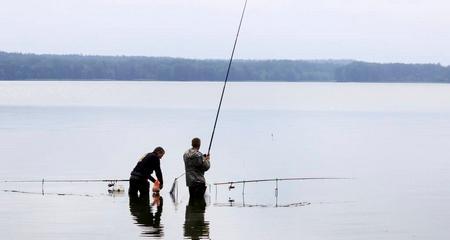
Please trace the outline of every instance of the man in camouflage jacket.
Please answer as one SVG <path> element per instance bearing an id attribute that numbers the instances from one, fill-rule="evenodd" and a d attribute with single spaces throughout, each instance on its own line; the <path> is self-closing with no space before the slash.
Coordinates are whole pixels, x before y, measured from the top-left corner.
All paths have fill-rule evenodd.
<path id="1" fill-rule="evenodd" d="M 206 183 L 205 179 L 204 174 L 210 167 L 210 156 L 202 154 L 199 150 L 200 148 L 201 142 L 199 138 L 193 138 L 192 141 L 192 147 L 184 153 L 183 157 L 185 165 L 186 179 L 186 184 L 189 189 L 190 197 L 203 197 L 206 189 Z"/>

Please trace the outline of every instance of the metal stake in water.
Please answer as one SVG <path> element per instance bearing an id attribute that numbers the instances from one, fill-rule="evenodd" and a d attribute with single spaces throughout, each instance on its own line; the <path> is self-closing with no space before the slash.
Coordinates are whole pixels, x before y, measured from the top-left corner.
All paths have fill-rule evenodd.
<path id="1" fill-rule="evenodd" d="M 42 189 L 42 195 L 44 195 L 45 194 L 44 189 L 44 177 L 42 180 L 41 191 Z"/>
<path id="2" fill-rule="evenodd" d="M 278 207 L 278 179 L 276 179 L 276 186 L 275 191 L 276 203 L 276 207 Z"/>

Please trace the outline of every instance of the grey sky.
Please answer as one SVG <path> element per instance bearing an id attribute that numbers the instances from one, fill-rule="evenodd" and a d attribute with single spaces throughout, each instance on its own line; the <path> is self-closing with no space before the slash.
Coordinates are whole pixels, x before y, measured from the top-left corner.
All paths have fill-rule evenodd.
<path id="1" fill-rule="evenodd" d="M 0 0 L 0 50 L 18 52 L 47 53 L 73 53 L 107 55 L 129 55 L 166 56 L 196 58 L 228 58 L 244 0 Z M 318 0 L 311 1 L 295 0 L 249 0 L 248 8 L 236 54 L 236 58 L 255 59 L 280 58 L 295 59 L 354 59 L 379 62 L 420 62 L 450 64 L 450 54 L 448 46 L 450 42 L 450 13 L 450 2 L 446 0 Z"/>

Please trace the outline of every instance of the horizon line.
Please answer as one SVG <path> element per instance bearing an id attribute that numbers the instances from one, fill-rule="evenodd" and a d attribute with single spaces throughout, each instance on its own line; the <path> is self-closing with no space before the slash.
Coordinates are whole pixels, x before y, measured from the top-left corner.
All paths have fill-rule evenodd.
<path id="1" fill-rule="evenodd" d="M 136 58 L 160 58 L 177 59 L 186 60 L 209 61 L 227 61 L 227 58 L 201 58 L 185 57 L 165 56 L 131 55 L 96 54 L 72 53 L 44 53 L 22 52 L 12 52 L 1 50 L 0 49 L 0 53 L 9 54 L 31 55 L 40 56 L 70 56 L 93 57 L 113 57 Z M 388 62 L 378 62 L 365 60 L 345 58 L 310 59 L 292 58 L 266 58 L 262 59 L 248 58 L 239 58 L 235 61 L 293 61 L 316 62 L 327 62 L 325 61 L 334 62 L 360 62 L 378 64 L 396 64 L 419 65 L 439 65 L 447 67 L 450 65 L 444 64 L 440 62 L 409 62 L 396 62 L 392 61 Z"/>

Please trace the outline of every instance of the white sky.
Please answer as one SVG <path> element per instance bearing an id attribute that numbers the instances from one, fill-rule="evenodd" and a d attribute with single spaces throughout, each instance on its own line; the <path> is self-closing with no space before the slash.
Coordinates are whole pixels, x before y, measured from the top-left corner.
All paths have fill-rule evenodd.
<path id="1" fill-rule="evenodd" d="M 240 0 L 0 0 L 0 50 L 14 52 L 49 53 L 64 54 L 68 53 L 106 55 L 129 55 L 162 56 L 197 58 L 228 58 L 244 1 Z M 236 53 L 236 58 L 255 59 L 353 59 L 378 62 L 409 62 L 450 64 L 450 53 L 448 46 L 450 42 L 450 1 L 446 0 L 250 0 Z"/>

